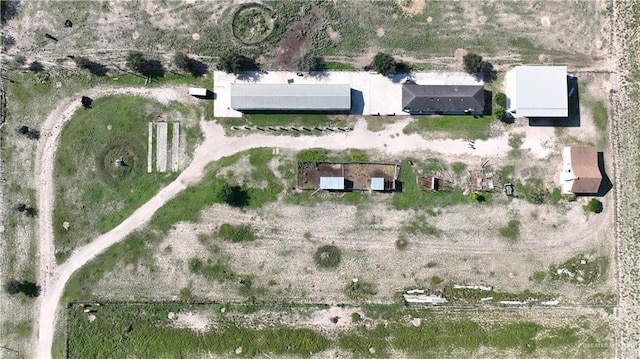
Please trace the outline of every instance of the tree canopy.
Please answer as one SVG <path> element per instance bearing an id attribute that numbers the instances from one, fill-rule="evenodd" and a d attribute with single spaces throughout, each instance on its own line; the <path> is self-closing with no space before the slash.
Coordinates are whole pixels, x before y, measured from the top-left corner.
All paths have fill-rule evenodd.
<path id="1" fill-rule="evenodd" d="M 239 74 L 243 71 L 246 57 L 236 50 L 231 50 L 222 54 L 219 59 L 219 65 L 222 69 L 224 71 L 228 73 Z"/>
<path id="2" fill-rule="evenodd" d="M 467 53 L 463 58 L 463 62 L 464 70 L 468 73 L 472 74 L 476 74 L 481 71 L 484 64 L 483 58 L 479 55 L 474 53 Z"/>
<path id="3" fill-rule="evenodd" d="M 375 55 L 371 65 L 372 68 L 379 73 L 385 76 L 391 73 L 395 70 L 396 64 L 395 59 L 389 54 L 380 52 Z"/>
<path id="4" fill-rule="evenodd" d="M 181 52 L 179 52 L 175 54 L 173 61 L 175 66 L 179 69 L 185 71 L 190 71 L 190 63 L 191 59 L 185 54 Z"/>
<path id="5" fill-rule="evenodd" d="M 295 66 L 296 70 L 301 71 L 307 72 L 318 71 L 322 69 L 323 60 L 321 57 L 317 56 L 311 51 L 304 51 L 296 57 L 295 62 Z"/>

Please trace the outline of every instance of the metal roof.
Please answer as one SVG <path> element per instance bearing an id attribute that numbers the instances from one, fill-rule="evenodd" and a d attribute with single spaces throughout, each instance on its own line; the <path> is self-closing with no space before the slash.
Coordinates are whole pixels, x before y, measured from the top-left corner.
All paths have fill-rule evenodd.
<path id="1" fill-rule="evenodd" d="M 385 187 L 384 178 L 371 178 L 371 190 L 382 191 L 386 188 Z"/>
<path id="2" fill-rule="evenodd" d="M 575 177 L 571 188 L 571 192 L 576 193 L 597 193 L 602 181 L 602 176 L 598 164 L 598 152 L 596 148 L 590 147 L 579 147 L 575 146 L 570 149 L 571 168 Z"/>
<path id="3" fill-rule="evenodd" d="M 422 111 L 427 112 L 459 112 L 480 113 L 484 112 L 484 89 L 482 85 L 430 85 L 404 84 L 402 88 L 402 101 L 403 111 L 414 113 Z"/>
<path id="4" fill-rule="evenodd" d="M 257 111 L 261 110 L 270 111 L 289 111 L 293 110 L 306 111 L 348 111 L 351 107 L 351 89 L 349 84 L 231 84 L 231 108 L 240 111 Z"/>
<path id="5" fill-rule="evenodd" d="M 320 189 L 329 190 L 344 190 L 345 186 L 345 178 L 343 177 L 320 177 Z"/>
<path id="6" fill-rule="evenodd" d="M 568 117 L 567 66 L 518 66 L 507 72 L 505 79 L 506 87 L 505 92 L 508 99 L 508 110 L 515 113 L 519 117 Z"/>

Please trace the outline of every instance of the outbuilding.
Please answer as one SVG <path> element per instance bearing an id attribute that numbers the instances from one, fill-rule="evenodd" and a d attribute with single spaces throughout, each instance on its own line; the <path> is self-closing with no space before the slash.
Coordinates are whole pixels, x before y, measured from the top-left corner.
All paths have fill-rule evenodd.
<path id="1" fill-rule="evenodd" d="M 602 180 L 602 175 L 599 166 L 597 149 L 592 147 L 585 147 L 573 146 L 564 148 L 562 153 L 563 161 L 563 169 L 560 177 L 563 194 L 594 194 L 598 193 Z"/>
<path id="2" fill-rule="evenodd" d="M 351 108 L 351 89 L 349 84 L 232 84 L 230 91 L 230 103 L 232 109 L 243 112 L 323 112 L 327 113 L 348 112 Z"/>
<path id="3" fill-rule="evenodd" d="M 505 93 L 507 97 L 507 110 L 515 117 L 541 118 L 568 117 L 568 79 L 566 66 L 518 66 L 506 72 L 505 81 Z"/>
<path id="4" fill-rule="evenodd" d="M 426 114 L 443 114 L 460 115 L 464 114 L 477 115 L 484 114 L 485 108 L 485 91 L 483 85 L 421 85 L 413 83 L 407 83 L 402 86 L 402 105 L 403 111 L 413 115 Z"/>

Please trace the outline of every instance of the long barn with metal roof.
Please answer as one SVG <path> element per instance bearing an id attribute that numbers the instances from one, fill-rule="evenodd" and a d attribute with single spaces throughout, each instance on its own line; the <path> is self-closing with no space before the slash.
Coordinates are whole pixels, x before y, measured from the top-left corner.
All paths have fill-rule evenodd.
<path id="1" fill-rule="evenodd" d="M 265 111 L 300 112 L 348 112 L 351 108 L 351 89 L 349 84 L 232 84 L 230 93 L 231 99 L 231 108 L 238 111 L 254 112 Z"/>

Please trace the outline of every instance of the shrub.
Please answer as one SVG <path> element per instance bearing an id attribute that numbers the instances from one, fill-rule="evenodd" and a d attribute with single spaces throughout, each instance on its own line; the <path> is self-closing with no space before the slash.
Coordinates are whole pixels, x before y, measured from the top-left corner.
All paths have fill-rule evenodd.
<path id="1" fill-rule="evenodd" d="M 506 94 L 505 94 L 501 92 L 499 93 L 497 93 L 494 98 L 495 99 L 495 103 L 499 106 L 505 108 L 507 107 L 507 99 Z"/>
<path id="2" fill-rule="evenodd" d="M 408 246 L 409 243 L 407 239 L 401 236 L 401 237 L 396 240 L 395 245 L 398 250 L 405 250 Z"/>
<path id="3" fill-rule="evenodd" d="M 432 286 L 435 286 L 443 282 L 443 279 L 437 276 L 433 276 L 430 278 L 430 282 Z"/>
<path id="4" fill-rule="evenodd" d="M 592 198 L 588 203 L 587 205 L 583 207 L 586 212 L 598 213 L 602 212 L 603 208 L 602 203 L 598 200 L 594 198 Z"/>
<path id="5" fill-rule="evenodd" d="M 540 283 L 541 282 L 546 278 L 547 272 L 545 271 L 536 271 L 535 273 L 534 271 L 532 278 L 536 283 Z"/>
<path id="6" fill-rule="evenodd" d="M 472 74 L 476 74 L 481 71 L 484 64 L 483 58 L 479 55 L 474 53 L 467 53 L 463 58 L 463 62 L 464 70 L 468 73 Z"/>
<path id="7" fill-rule="evenodd" d="M 295 66 L 296 70 L 301 71 L 307 72 L 318 71 L 323 68 L 323 59 L 320 57 L 315 55 L 310 51 L 303 51 L 295 60 Z"/>
<path id="8" fill-rule="evenodd" d="M 566 196 L 566 201 L 569 202 L 575 202 L 577 199 L 578 198 L 574 195 L 570 195 Z"/>
<path id="9" fill-rule="evenodd" d="M 500 121 L 504 121 L 506 118 L 506 111 L 503 107 L 499 106 L 496 106 L 496 107 L 493 111 L 494 118 L 500 120 Z"/>
<path id="10" fill-rule="evenodd" d="M 190 69 L 190 61 L 191 59 L 185 54 L 181 52 L 177 52 L 179 53 L 176 53 L 173 59 L 173 62 L 176 67 L 181 70 L 185 71 L 189 71 Z"/>
<path id="11" fill-rule="evenodd" d="M 389 74 L 395 70 L 396 64 L 394 59 L 390 54 L 380 52 L 375 55 L 371 65 L 372 68 L 379 73 L 385 76 Z"/>
<path id="12" fill-rule="evenodd" d="M 223 223 L 219 229 L 218 234 L 221 239 L 230 241 L 235 242 L 241 242 L 252 241 L 256 240 L 255 235 L 253 228 L 249 225 L 232 225 L 227 223 Z"/>
<path id="13" fill-rule="evenodd" d="M 361 299 L 368 296 L 374 295 L 377 293 L 376 289 L 375 284 L 365 281 L 359 280 L 350 281 L 345 288 L 345 293 L 349 298 L 354 299 Z"/>
<path id="14" fill-rule="evenodd" d="M 360 322 L 361 320 L 361 315 L 359 313 L 355 312 L 351 314 L 351 321 L 355 323 Z"/>
<path id="15" fill-rule="evenodd" d="M 507 225 L 507 226 L 499 229 L 499 233 L 504 237 L 514 240 L 518 239 L 519 235 L 519 226 L 520 222 L 517 220 L 510 220 Z"/>
<path id="16" fill-rule="evenodd" d="M 322 268 L 334 268 L 338 266 L 340 262 L 341 258 L 341 252 L 339 248 L 333 245 L 323 245 L 317 249 L 313 257 L 315 263 L 317 267 Z"/>
<path id="17" fill-rule="evenodd" d="M 254 62 L 250 59 L 243 55 L 237 50 L 228 50 L 221 55 L 219 59 L 219 65 L 222 70 L 228 73 L 232 73 L 238 75 L 243 71 L 249 69 Z"/>

